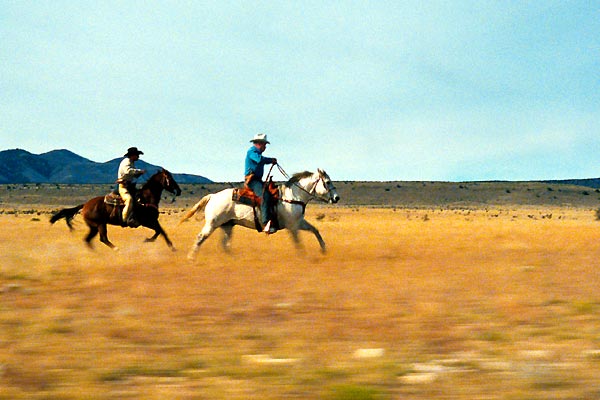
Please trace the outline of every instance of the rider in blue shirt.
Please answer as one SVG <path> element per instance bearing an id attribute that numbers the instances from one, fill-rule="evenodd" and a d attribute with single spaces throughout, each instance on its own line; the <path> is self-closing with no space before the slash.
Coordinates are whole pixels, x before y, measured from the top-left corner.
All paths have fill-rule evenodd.
<path id="1" fill-rule="evenodd" d="M 255 135 L 251 141 L 253 144 L 247 151 L 245 162 L 245 184 L 258 196 L 262 198 L 261 209 L 261 216 L 263 227 L 263 232 L 269 233 L 273 233 L 277 230 L 271 226 L 270 204 L 271 200 L 271 196 L 268 190 L 264 190 L 264 186 L 263 177 L 265 164 L 277 164 L 277 159 L 261 156 L 266 149 L 267 144 L 270 144 L 266 134 L 259 133 Z"/>

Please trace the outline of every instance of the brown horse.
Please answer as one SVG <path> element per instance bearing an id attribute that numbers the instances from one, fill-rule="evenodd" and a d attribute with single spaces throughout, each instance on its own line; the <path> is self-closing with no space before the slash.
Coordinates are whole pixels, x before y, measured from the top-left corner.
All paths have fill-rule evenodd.
<path id="1" fill-rule="evenodd" d="M 163 169 L 149 178 L 147 182 L 137 191 L 136 200 L 132 211 L 139 225 L 155 230 L 155 234 L 145 241 L 153 241 L 162 234 L 171 250 L 175 250 L 172 243 L 158 221 L 159 213 L 158 206 L 163 189 L 178 196 L 181 194 L 181 189 L 168 170 Z M 85 239 L 88 246 L 92 247 L 91 240 L 100 233 L 100 241 L 115 250 L 117 248 L 109 240 L 107 234 L 107 224 L 123 226 L 121 214 L 122 207 L 116 206 L 105 202 L 105 196 L 100 196 L 91 199 L 84 204 L 60 210 L 51 217 L 50 222 L 54 223 L 64 217 L 68 226 L 73 231 L 72 220 L 80 210 L 84 219 L 90 230 Z"/>

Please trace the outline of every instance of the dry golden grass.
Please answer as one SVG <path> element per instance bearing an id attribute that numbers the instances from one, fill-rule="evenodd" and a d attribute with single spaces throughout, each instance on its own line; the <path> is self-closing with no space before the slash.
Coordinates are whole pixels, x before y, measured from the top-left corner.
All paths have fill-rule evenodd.
<path id="1" fill-rule="evenodd" d="M 0 399 L 459 399 L 591 399 L 600 397 L 600 304 L 599 283 L 600 224 L 591 209 L 506 207 L 502 209 L 444 210 L 330 208 L 310 206 L 306 217 L 318 226 L 330 250 L 321 256 L 315 238 L 303 233 L 304 252 L 296 252 L 285 230 L 269 238 L 241 227 L 234 230 L 231 254 L 221 251 L 219 231 L 204 244 L 194 264 L 184 258 L 201 224 L 197 220 L 176 227 L 181 214 L 175 211 L 161 215 L 161 221 L 179 251 L 171 254 L 161 237 L 154 243 L 142 243 L 151 231 L 109 227 L 109 237 L 121 250 L 115 253 L 97 241 L 93 252 L 82 244 L 86 229 L 79 216 L 77 230 L 71 234 L 62 221 L 50 226 L 47 215 L 0 214 Z"/>

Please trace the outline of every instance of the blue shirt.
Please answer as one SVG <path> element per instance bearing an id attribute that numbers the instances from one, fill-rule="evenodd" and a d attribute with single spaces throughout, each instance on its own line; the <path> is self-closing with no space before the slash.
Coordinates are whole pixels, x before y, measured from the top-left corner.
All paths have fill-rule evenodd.
<path id="1" fill-rule="evenodd" d="M 274 160 L 271 158 L 262 156 L 259 150 L 255 146 L 251 146 L 247 152 L 245 162 L 245 176 L 252 174 L 254 174 L 256 178 L 261 179 L 264 173 L 264 164 L 272 164 Z"/>

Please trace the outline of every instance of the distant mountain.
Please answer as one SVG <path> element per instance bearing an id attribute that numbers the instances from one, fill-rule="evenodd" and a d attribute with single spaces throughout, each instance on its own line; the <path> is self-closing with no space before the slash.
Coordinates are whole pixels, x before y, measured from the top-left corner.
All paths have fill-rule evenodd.
<path id="1" fill-rule="evenodd" d="M 13 183 L 52 183 L 75 184 L 90 184 L 113 183 L 116 179 L 116 175 L 121 158 L 117 158 L 103 163 L 94 162 L 65 149 L 51 151 L 37 155 L 21 149 L 0 151 L 0 184 Z M 177 183 L 213 183 L 210 179 L 197 175 L 172 173 Z M 162 168 L 139 159 L 136 163 L 137 168 L 144 169 L 151 174 Z"/>
<path id="2" fill-rule="evenodd" d="M 600 188 L 600 178 L 586 178 L 584 179 L 577 179 L 555 180 L 547 180 L 542 182 L 547 183 L 551 183 L 566 184 L 580 186 L 588 187 L 598 189 Z"/>

